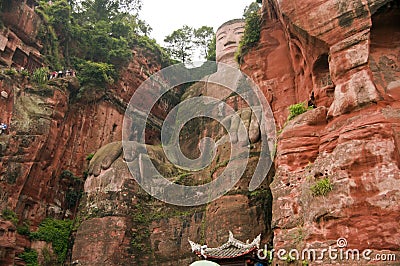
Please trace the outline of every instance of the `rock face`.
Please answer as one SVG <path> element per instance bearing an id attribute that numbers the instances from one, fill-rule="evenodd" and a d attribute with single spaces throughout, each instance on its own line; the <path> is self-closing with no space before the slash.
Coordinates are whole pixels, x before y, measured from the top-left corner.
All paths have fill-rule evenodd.
<path id="1" fill-rule="evenodd" d="M 187 265 L 197 258 L 191 253 L 188 239 L 214 247 L 226 242 L 228 229 L 239 239 L 252 239 L 261 232 L 263 244 L 272 244 L 275 249 L 314 249 L 319 252 L 330 247 L 337 248 L 337 239 L 346 238 L 348 249 L 373 250 L 373 255 L 395 253 L 399 258 L 400 238 L 400 57 L 399 1 L 372 0 L 368 1 L 310 0 L 263 0 L 262 26 L 260 43 L 242 57 L 241 68 L 258 84 L 271 106 L 280 133 L 276 149 L 275 166 L 260 189 L 250 193 L 247 188 L 259 155 L 259 133 L 246 104 L 236 95 L 230 95 L 215 87 L 204 88 L 201 83 L 194 84 L 182 97 L 178 89 L 159 101 L 153 109 L 146 138 L 150 158 L 172 182 L 190 185 L 204 183 L 216 178 L 226 167 L 230 152 L 228 143 L 219 142 L 216 160 L 201 171 L 190 174 L 167 161 L 159 143 L 161 121 L 180 100 L 200 95 L 211 95 L 223 100 L 243 118 L 251 134 L 251 155 L 244 176 L 229 193 L 209 204 L 197 207 L 176 207 L 151 198 L 133 179 L 141 177 L 139 151 L 132 160 L 137 166 L 133 176 L 128 170 L 120 141 L 124 111 L 130 98 L 140 84 L 162 66 L 151 55 L 140 49 L 133 50 L 134 58 L 121 74 L 121 79 L 111 87 L 83 91 L 75 78 L 53 80 L 44 88 L 33 86 L 21 75 L 0 74 L 0 120 L 11 127 L 0 138 L 0 210 L 13 209 L 19 218 L 15 224 L 0 217 L 0 265 L 25 265 L 16 256 L 26 248 L 43 249 L 46 243 L 32 242 L 16 230 L 28 220 L 30 229 L 35 230 L 44 217 L 76 218 L 71 261 L 78 265 Z M 15 1 L 8 1 L 1 15 L 5 26 L 0 33 L 0 56 L 2 65 L 31 67 L 41 65 L 35 39 L 40 20 L 28 5 Z M 210 120 L 200 122 L 193 120 L 181 137 L 182 152 L 195 158 L 199 153 L 199 139 L 207 136 L 222 140 L 227 133 Z M 308 101 L 316 107 L 287 122 L 289 105 Z M 67 200 L 68 191 L 84 191 L 80 204 Z M 324 265 L 344 263 L 326 257 L 322 259 Z M 393 261 L 370 261 L 371 264 L 396 265 Z M 96 153 L 90 163 L 85 159 L 89 153 Z M 304 259 L 312 264 L 318 259 L 314 257 Z M 275 256 L 275 263 L 283 263 Z"/>
<path id="2" fill-rule="evenodd" d="M 0 31 L 0 64 L 10 67 L 12 66 L 18 68 L 23 67 L 31 71 L 42 66 L 42 59 L 39 51 L 41 46 L 36 38 L 41 25 L 41 19 L 34 11 L 36 3 L 35 1 L 29 1 L 28 3 L 25 1 L 4 1 L 2 4 L 2 9 L 0 12 L 4 26 Z"/>
<path id="3" fill-rule="evenodd" d="M 336 239 L 347 238 L 347 249 L 371 249 L 374 255 L 378 253 L 396 253 L 399 257 L 400 235 L 398 223 L 400 217 L 399 210 L 400 155 L 399 150 L 399 91 L 400 62 L 399 57 L 400 28 L 397 22 L 400 18 L 400 9 L 397 1 L 319 1 L 263 1 L 263 25 L 260 43 L 244 57 L 242 69 L 256 81 L 270 102 L 278 125 L 284 129 L 279 137 L 275 162 L 276 173 L 271 188 L 273 196 L 273 209 L 274 249 L 296 249 L 313 248 L 319 251 L 329 246 L 337 248 Z M 289 104 L 313 100 L 316 108 L 297 117 L 285 124 Z M 321 181 L 328 179 L 333 190 L 320 197 L 316 191 L 321 187 Z M 324 265 L 340 263 L 325 256 Z M 373 264 L 398 265 L 391 261 L 387 262 L 372 261 Z"/>
<path id="4" fill-rule="evenodd" d="M 9 221 L 1 221 L 0 224 L 0 255 L 1 259 L 0 262 L 5 265 L 12 265 L 14 260 L 14 251 L 16 244 L 16 229 L 14 225 Z"/>
<path id="5" fill-rule="evenodd" d="M 266 230 L 265 214 L 259 205 L 265 201 L 263 195 L 247 195 L 237 188 L 231 193 L 206 206 L 192 207 L 179 207 L 167 204 L 151 198 L 148 194 L 139 187 L 134 178 L 140 178 L 140 160 L 138 156 L 133 162 L 137 165 L 137 172 L 132 176 L 123 159 L 121 142 L 114 142 L 105 146 L 98 151 L 90 163 L 88 178 L 85 183 L 85 193 L 81 205 L 79 216 L 82 221 L 77 232 L 71 259 L 79 265 L 91 265 L 95 263 L 99 265 L 146 265 L 153 263 L 164 265 L 188 264 L 196 259 L 191 253 L 188 238 L 214 246 L 226 241 L 226 229 L 230 228 L 238 235 L 244 238 Z M 161 147 L 157 146 L 146 146 L 152 159 L 163 173 L 168 173 L 171 179 L 182 176 L 182 172 L 169 163 L 165 162 Z M 213 166 L 197 174 L 192 180 L 200 179 L 212 169 L 224 168 Z M 100 171 L 95 170 L 102 166 Z M 233 211 L 236 215 L 232 216 Z"/>
<path id="6" fill-rule="evenodd" d="M 13 210 L 18 216 L 20 225 L 25 221 L 29 222 L 31 230 L 35 230 L 40 222 L 46 217 L 61 218 L 74 218 L 79 203 L 69 198 L 70 191 L 78 193 L 83 189 L 83 179 L 88 164 L 86 157 L 108 143 L 121 139 L 121 134 L 124 109 L 130 99 L 125 95 L 131 95 L 140 83 L 152 73 L 161 67 L 157 61 L 153 61 L 144 56 L 143 51 L 139 49 L 134 50 L 135 58 L 125 69 L 121 76 L 120 83 L 111 88 L 99 88 L 90 93 L 96 97 L 89 97 L 84 93 L 79 93 L 79 83 L 75 77 L 52 80 L 43 88 L 30 84 L 26 78 L 19 74 L 0 74 L 0 91 L 7 92 L 8 98 L 0 97 L 0 121 L 6 123 L 9 127 L 5 134 L 0 134 L 0 180 L 1 210 L 7 208 Z M 22 241 L 16 241 L 14 249 L 22 253 Z M 167 101 L 163 106 L 162 110 L 170 108 Z M 28 240 L 23 247 L 31 247 Z M 156 129 L 149 135 L 158 135 Z"/>
<path id="7" fill-rule="evenodd" d="M 312 248 L 319 252 L 328 246 L 337 247 L 337 238 L 347 238 L 347 249 L 370 249 L 375 253 L 398 253 L 400 234 L 398 230 L 399 210 L 398 198 L 399 168 L 399 62 L 398 55 L 399 29 L 397 25 L 399 10 L 396 4 L 380 1 L 342 3 L 338 1 L 303 2 L 281 1 L 264 1 L 262 11 L 263 22 L 260 42 L 244 56 L 241 67 L 259 86 L 271 105 L 278 127 L 282 129 L 278 141 L 275 163 L 276 173 L 271 187 L 273 200 L 256 201 L 244 193 L 247 189 L 248 180 L 244 179 L 228 194 L 200 209 L 173 211 L 159 201 L 146 206 L 151 214 L 157 205 L 158 213 L 169 212 L 177 215 L 161 219 L 157 217 L 127 219 L 126 214 L 112 213 L 125 231 L 123 235 L 108 233 L 116 237 L 109 241 L 126 248 L 121 254 L 134 260 L 143 248 L 153 255 L 141 255 L 142 263 L 155 263 L 172 266 L 175 262 L 188 263 L 193 259 L 188 251 L 187 237 L 214 247 L 224 242 L 227 230 L 231 229 L 242 238 L 252 238 L 260 231 L 264 236 L 263 243 L 268 243 L 271 225 L 274 234 L 273 245 L 274 249 Z M 90 177 L 86 183 L 87 199 L 96 198 L 85 203 L 84 211 L 91 210 L 91 202 L 102 203 L 107 197 L 113 200 L 106 206 L 129 206 L 127 198 L 108 195 L 106 186 L 113 190 L 132 180 L 124 174 L 122 179 L 116 178 L 119 158 L 114 163 Z M 184 133 L 181 142 L 184 152 L 194 154 L 200 138 L 206 136 L 220 138 L 222 134 L 218 127 L 209 121 L 189 123 L 189 131 L 197 133 L 195 141 L 187 141 Z M 111 222 L 101 210 L 102 214 L 84 221 L 77 235 L 77 243 L 72 257 L 84 265 L 89 261 L 85 256 L 83 239 L 92 239 L 96 234 L 85 229 L 89 223 L 98 224 L 102 219 L 101 229 Z M 247 109 L 238 97 L 214 90 L 210 91 L 201 84 L 196 84 L 187 91 L 183 99 L 201 95 L 212 95 L 239 109 Z M 288 107 L 294 103 L 311 101 L 317 107 L 287 122 Z M 149 200 L 137 188 L 131 189 L 134 208 L 126 213 L 142 216 L 140 210 Z M 187 180 L 199 180 L 212 169 L 206 169 L 202 174 L 192 176 Z M 98 248 L 102 250 L 108 245 L 100 234 Z M 323 264 L 341 264 L 325 256 Z M 131 251 L 126 245 L 126 238 L 131 231 Z M 328 182 L 327 192 L 322 192 L 321 180 Z M 174 176 L 177 170 L 160 162 Z M 144 234 L 146 238 L 137 238 L 137 232 Z M 91 196 L 98 191 L 102 191 L 102 196 Z M 309 262 L 316 261 L 315 257 L 304 259 Z M 272 208 L 272 223 L 268 216 Z M 125 260 L 114 258 L 113 263 Z M 119 184 L 110 186 L 110 180 Z M 213 169 L 212 174 L 222 171 Z M 222 159 L 228 157 L 222 152 Z"/>

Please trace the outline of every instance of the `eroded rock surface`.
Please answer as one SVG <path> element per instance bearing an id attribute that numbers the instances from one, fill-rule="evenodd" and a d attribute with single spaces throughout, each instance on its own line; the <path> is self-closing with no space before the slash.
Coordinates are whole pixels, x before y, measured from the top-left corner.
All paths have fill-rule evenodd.
<path id="1" fill-rule="evenodd" d="M 125 108 L 129 100 L 128 96 L 136 90 L 138 85 L 142 82 L 153 72 L 161 67 L 159 63 L 146 58 L 140 47 L 132 51 L 137 54 L 121 74 L 120 83 L 124 85 L 108 88 L 100 88 L 92 89 L 91 95 L 83 94 L 78 81 L 75 77 L 50 80 L 46 86 L 42 87 L 29 83 L 27 79 L 18 73 L 14 75 L 0 74 L 0 90 L 8 93 L 8 98 L 0 97 L 0 120 L 8 125 L 6 133 L 0 135 L 0 180 L 1 210 L 7 208 L 16 212 L 19 219 L 19 226 L 25 221 L 29 221 L 31 231 L 35 230 L 39 224 L 45 217 L 61 218 L 74 218 L 79 202 L 71 201 L 70 192 L 79 193 L 83 188 L 84 179 L 88 164 L 86 157 L 108 143 L 121 139 L 122 124 Z M 152 142 L 151 136 L 157 136 L 160 132 L 154 127 L 146 141 Z M 19 253 L 23 252 L 22 242 L 17 242 L 16 248 Z M 169 102 L 165 102 L 160 110 L 171 108 Z M 28 240 L 23 246 L 29 248 L 30 244 Z"/>
<path id="2" fill-rule="evenodd" d="M 14 209 L 21 221 L 30 220 L 30 229 L 35 229 L 44 217 L 74 217 L 78 207 L 66 205 L 66 191 L 71 188 L 71 181 L 60 178 L 65 169 L 81 177 L 87 166 L 89 170 L 77 219 L 80 225 L 75 235 L 72 260 L 81 265 L 165 265 L 188 264 L 195 260 L 186 239 L 215 246 L 225 242 L 229 229 L 240 239 L 252 239 L 261 232 L 263 244 L 270 242 L 272 230 L 274 249 L 311 248 L 321 250 L 330 246 L 335 248 L 339 237 L 347 238 L 349 249 L 371 249 L 375 253 L 396 253 L 399 258 L 400 236 L 399 174 L 400 162 L 400 50 L 399 1 L 372 0 L 364 1 L 319 0 L 315 1 L 263 0 L 262 25 L 260 42 L 242 57 L 241 68 L 258 84 L 271 106 L 280 133 L 276 150 L 274 181 L 271 185 L 273 199 L 272 204 L 268 187 L 271 176 L 257 193 L 249 193 L 247 187 L 259 155 L 258 131 L 247 105 L 237 96 L 214 87 L 205 88 L 200 82 L 191 87 L 182 98 L 175 92 L 158 103 L 153 110 L 155 115 L 150 119 L 151 128 L 146 134 L 150 157 L 170 180 L 183 184 L 199 184 L 217 177 L 225 168 L 230 152 L 228 143 L 223 141 L 227 133 L 212 121 L 192 121 L 180 139 L 183 152 L 195 158 L 200 153 L 198 140 L 206 136 L 221 140 L 217 149 L 218 159 L 202 171 L 190 175 L 167 162 L 159 144 L 160 121 L 180 100 L 201 95 L 215 96 L 234 108 L 243 119 L 251 132 L 252 154 L 243 179 L 226 195 L 206 206 L 187 208 L 171 206 L 153 199 L 138 186 L 133 177 L 141 172 L 130 174 L 125 162 L 137 159 L 137 154 L 131 158 L 123 158 L 120 140 L 124 110 L 132 94 L 141 83 L 161 66 L 139 50 L 135 51 L 134 59 L 121 75 L 121 80 L 109 89 L 101 88 L 94 93 L 78 95 L 79 85 L 72 79 L 53 80 L 45 90 L 33 87 L 21 77 L 0 76 L 0 91 L 5 91 L 8 97 L 0 97 L 1 121 L 10 125 L 9 133 L 0 135 L 0 185 L 1 209 Z M 11 16 L 11 10 L 19 10 L 20 14 L 30 14 L 30 6 L 18 5 L 9 9 L 9 14 L 3 13 L 8 29 L 1 32 L 0 43 L 2 63 L 8 66 L 28 64 L 37 52 L 38 46 L 33 41 L 39 21 L 35 18 L 30 21 Z M 15 256 L 25 248 L 42 247 L 44 243 L 31 243 L 29 239 L 16 233 L 15 225 L 1 219 L 0 262 L 5 265 L 24 264 Z M 311 101 L 317 107 L 287 122 L 290 104 Z M 311 189 L 322 179 L 329 179 L 331 190 L 320 195 Z M 85 157 L 90 153 L 96 153 L 88 167 Z M 397 263 L 371 261 L 372 264 L 393 265 Z M 324 265 L 343 263 L 324 259 Z"/>
<path id="3" fill-rule="evenodd" d="M 25 1 L 4 1 L 0 12 L 4 26 L 0 30 L 0 64 L 10 67 L 23 67 L 31 71 L 42 66 L 43 62 L 40 52 L 41 45 L 36 38 L 42 22 L 38 14 L 35 13 L 34 9 L 36 4 L 34 0 L 28 3 Z"/>
<path id="4" fill-rule="evenodd" d="M 140 188 L 135 179 L 141 178 L 141 166 L 139 158 L 143 152 L 139 152 L 128 161 L 137 165 L 134 172 L 129 171 L 121 153 L 122 147 L 120 142 L 114 142 L 103 147 L 96 153 L 91 162 L 89 175 L 85 183 L 85 193 L 81 205 L 81 210 L 78 217 L 81 223 L 77 232 L 71 259 L 81 265 L 92 265 L 93 261 L 100 265 L 118 265 L 123 264 L 136 265 L 154 263 L 165 265 L 188 264 L 196 259 L 191 252 L 187 238 L 217 246 L 220 241 L 226 241 L 226 229 L 230 228 L 238 235 L 244 238 L 250 235 L 256 235 L 266 230 L 267 223 L 263 221 L 270 219 L 259 204 L 267 204 L 272 201 L 265 201 L 266 195 L 259 194 L 249 195 L 243 192 L 247 188 L 237 188 L 231 193 L 210 204 L 197 207 L 180 207 L 167 204 L 153 198 Z M 147 146 L 148 154 L 159 170 L 172 180 L 183 179 L 179 182 L 184 182 L 184 172 L 166 161 L 161 146 Z M 221 171 L 224 167 L 214 165 L 186 179 L 191 182 L 200 181 L 209 175 L 211 171 Z M 101 166 L 98 173 L 97 166 Z M 241 184 L 247 185 L 248 181 Z M 231 213 L 237 213 L 234 217 Z"/>
<path id="5" fill-rule="evenodd" d="M 399 126 L 399 45 L 400 27 L 393 21 L 399 21 L 400 9 L 397 1 L 289 1 L 263 1 L 263 25 L 260 43 L 243 58 L 242 69 L 254 78 L 270 102 L 279 128 L 284 128 L 278 139 L 275 163 L 276 173 L 271 188 L 273 196 L 273 207 L 274 249 L 313 248 L 320 251 L 329 246 L 336 247 L 336 240 L 342 236 L 348 240 L 348 248 L 371 249 L 375 253 L 398 253 L 400 244 L 399 218 Z M 286 122 L 288 105 L 300 102 L 308 102 L 312 97 L 316 108 Z M 324 196 L 313 195 L 312 186 L 328 177 L 333 189 Z M 371 264 L 396 265 L 396 262 L 371 261 Z M 341 263 L 325 258 L 324 265 Z"/>

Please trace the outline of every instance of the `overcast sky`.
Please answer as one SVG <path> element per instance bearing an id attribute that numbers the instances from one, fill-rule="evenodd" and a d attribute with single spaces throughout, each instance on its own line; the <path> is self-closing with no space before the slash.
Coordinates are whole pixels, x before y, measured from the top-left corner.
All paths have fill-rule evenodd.
<path id="1" fill-rule="evenodd" d="M 213 27 L 215 32 L 219 26 L 225 22 L 232 19 L 241 18 L 244 10 L 246 6 L 250 5 L 254 0 L 142 0 L 143 5 L 139 16 L 146 21 L 153 29 L 150 35 L 151 37 L 155 38 L 160 45 L 164 46 L 164 38 L 175 30 L 181 28 L 184 24 L 195 28 L 198 28 L 204 25 Z"/>

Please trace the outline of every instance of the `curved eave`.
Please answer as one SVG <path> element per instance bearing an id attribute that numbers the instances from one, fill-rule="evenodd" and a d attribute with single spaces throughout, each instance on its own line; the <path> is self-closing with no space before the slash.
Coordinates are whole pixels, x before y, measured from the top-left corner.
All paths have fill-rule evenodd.
<path id="1" fill-rule="evenodd" d="M 232 259 L 240 257 L 248 254 L 255 250 L 258 247 L 254 247 L 250 249 L 245 252 L 242 253 L 235 256 L 213 256 L 208 254 L 204 254 L 207 256 L 207 259 Z M 202 256 L 200 252 L 196 251 L 195 253 L 200 256 Z"/>

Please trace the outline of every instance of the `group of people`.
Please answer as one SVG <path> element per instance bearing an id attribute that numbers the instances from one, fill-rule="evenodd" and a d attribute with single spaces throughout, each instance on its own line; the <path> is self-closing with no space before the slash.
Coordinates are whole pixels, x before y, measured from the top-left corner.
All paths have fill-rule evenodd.
<path id="1" fill-rule="evenodd" d="M 4 131 L 6 131 L 8 127 L 7 124 L 3 123 L 0 123 L 0 135 L 4 133 L 6 132 Z"/>
<path id="2" fill-rule="evenodd" d="M 52 71 L 51 70 L 49 74 L 48 72 L 48 80 L 50 80 L 56 78 L 71 77 L 75 77 L 76 75 L 76 74 L 75 70 L 69 69 L 68 70 Z M 13 67 L 9 69 L 12 70 L 13 70 L 19 73 L 21 73 L 27 70 L 23 67 L 19 67 L 17 68 Z M 5 69 L 2 69 L 1 72 L 4 73 Z M 32 74 L 31 72 L 30 74 Z"/>
<path id="3" fill-rule="evenodd" d="M 48 79 L 50 80 L 56 78 L 60 78 L 72 76 L 73 77 L 75 76 L 75 72 L 76 71 L 68 69 L 70 70 L 62 71 L 61 70 L 57 72 L 58 71 L 53 71 L 49 73 Z"/>

